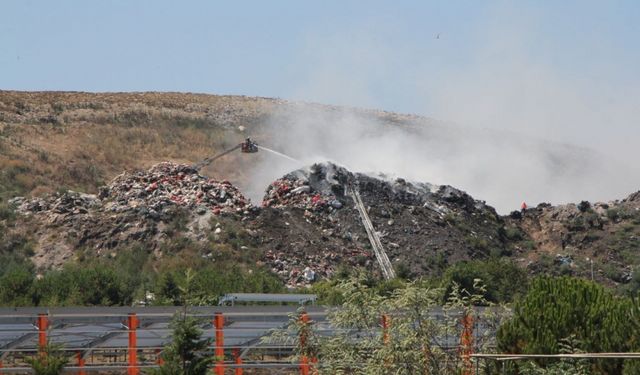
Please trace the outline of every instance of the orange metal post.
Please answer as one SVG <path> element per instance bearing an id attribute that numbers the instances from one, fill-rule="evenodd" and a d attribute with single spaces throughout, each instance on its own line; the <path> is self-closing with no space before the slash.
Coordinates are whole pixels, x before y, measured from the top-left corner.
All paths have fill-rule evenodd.
<path id="1" fill-rule="evenodd" d="M 47 314 L 41 313 L 42 314 L 38 314 L 37 324 L 39 333 L 38 336 L 38 342 L 39 346 L 41 349 L 45 347 L 47 343 L 47 331 L 49 324 L 48 318 Z"/>
<path id="2" fill-rule="evenodd" d="M 389 343 L 389 334 L 390 318 L 387 314 L 383 314 L 381 319 L 382 323 L 383 335 L 383 341 L 384 345 Z"/>
<path id="3" fill-rule="evenodd" d="M 86 371 L 84 369 L 85 363 L 85 359 L 84 359 L 81 351 L 76 352 L 77 364 L 79 368 L 78 374 L 81 375 L 86 375 Z"/>
<path id="4" fill-rule="evenodd" d="M 161 367 L 164 363 L 164 361 L 161 355 L 162 354 L 162 350 L 161 349 L 157 349 L 155 350 L 156 356 L 156 364 L 160 365 Z"/>
<path id="5" fill-rule="evenodd" d="M 302 355 L 300 361 L 300 374 L 303 375 L 309 375 L 309 361 L 306 355 Z"/>
<path id="6" fill-rule="evenodd" d="M 234 349 L 233 353 L 236 365 L 242 365 L 243 362 L 241 357 L 240 354 L 240 350 L 241 349 L 238 348 Z M 236 367 L 235 371 L 235 375 L 243 375 L 243 368 L 239 367 Z"/>
<path id="7" fill-rule="evenodd" d="M 303 326 L 300 335 L 300 346 L 303 353 L 301 357 L 300 362 L 300 371 L 301 375 L 309 375 L 310 366 L 309 365 L 309 359 L 305 353 L 306 349 L 307 341 L 307 325 L 309 322 L 309 315 L 304 311 L 301 315 L 300 319 Z"/>
<path id="8" fill-rule="evenodd" d="M 128 362 L 128 375 L 135 375 L 139 374 L 139 370 L 137 362 L 137 335 L 136 330 L 138 326 L 138 319 L 135 313 L 130 313 L 128 316 L 128 320 L 127 324 L 128 328 L 128 355 L 129 353 Z"/>
<path id="9" fill-rule="evenodd" d="M 216 358 L 216 363 L 214 367 L 215 373 L 218 375 L 224 375 L 225 366 L 224 365 L 224 334 L 223 330 L 224 326 L 224 317 L 221 312 L 217 312 L 214 317 L 215 337 L 215 349 L 214 353 Z"/>
<path id="10" fill-rule="evenodd" d="M 47 332 L 49 325 L 48 315 L 43 313 L 39 313 L 37 318 L 38 334 L 38 350 L 40 356 L 45 356 L 45 351 L 44 349 L 47 344 Z"/>
<path id="11" fill-rule="evenodd" d="M 473 371 L 473 365 L 471 360 L 471 356 L 473 353 L 473 333 L 474 319 L 472 315 L 466 312 L 462 319 L 462 323 L 463 327 L 461 337 L 461 357 L 463 364 L 463 375 L 472 375 Z"/>

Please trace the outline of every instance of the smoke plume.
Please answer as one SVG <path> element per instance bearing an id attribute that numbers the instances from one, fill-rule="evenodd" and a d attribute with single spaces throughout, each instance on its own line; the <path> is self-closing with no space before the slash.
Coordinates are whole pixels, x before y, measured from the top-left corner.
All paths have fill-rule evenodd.
<path id="1" fill-rule="evenodd" d="M 604 201 L 622 198 L 640 187 L 640 175 L 633 162 L 640 128 L 634 125 L 640 117 L 640 80 L 636 73 L 621 75 L 627 66 L 613 58 L 586 62 L 575 70 L 584 74 L 578 75 L 553 63 L 554 50 L 540 43 L 538 30 L 542 15 L 523 14 L 507 6 L 499 9 L 475 30 L 476 35 L 463 54 L 453 52 L 447 43 L 457 37 L 455 30 L 445 30 L 442 35 L 425 41 L 421 50 L 410 49 L 405 43 L 381 36 L 400 24 L 387 20 L 381 31 L 374 22 L 320 37 L 311 34 L 296 66 L 308 67 L 295 73 L 296 82 L 289 98 L 330 104 L 415 112 L 428 115 L 431 119 L 311 104 L 291 104 L 274 114 L 260 133 L 266 145 L 299 159 L 300 165 L 275 157 L 266 157 L 256 170 L 256 186 L 261 186 L 294 168 L 316 161 L 331 160 L 359 172 L 383 172 L 419 181 L 455 186 L 492 205 L 503 213 L 518 208 L 523 200 L 532 205 L 542 202 L 563 203 L 583 200 Z M 598 53 L 616 53 L 592 34 L 593 45 L 584 46 Z M 452 59 L 462 55 L 466 57 L 464 64 Z"/>

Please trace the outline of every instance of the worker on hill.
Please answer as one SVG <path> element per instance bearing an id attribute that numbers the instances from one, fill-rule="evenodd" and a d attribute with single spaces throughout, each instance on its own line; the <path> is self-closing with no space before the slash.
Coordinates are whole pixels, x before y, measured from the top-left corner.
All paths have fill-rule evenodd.
<path id="1" fill-rule="evenodd" d="M 524 216 L 526 209 L 527 211 L 528 206 L 527 206 L 526 202 L 523 201 L 521 205 L 521 212 Z"/>

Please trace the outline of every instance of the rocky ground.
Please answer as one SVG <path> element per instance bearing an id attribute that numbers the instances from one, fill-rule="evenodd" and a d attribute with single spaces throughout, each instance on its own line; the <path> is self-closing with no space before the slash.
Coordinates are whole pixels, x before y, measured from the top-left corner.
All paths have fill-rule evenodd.
<path id="1" fill-rule="evenodd" d="M 535 272 L 545 272 L 551 270 L 559 274 L 577 274 L 614 284 L 625 284 L 638 277 L 637 269 L 640 259 L 640 193 L 635 193 L 624 199 L 605 203 L 601 202 L 592 203 L 585 201 L 579 203 L 555 206 L 544 204 L 526 210 L 523 215 L 515 213 L 506 222 L 521 229 L 527 240 L 521 241 L 515 255 L 522 264 Z"/>

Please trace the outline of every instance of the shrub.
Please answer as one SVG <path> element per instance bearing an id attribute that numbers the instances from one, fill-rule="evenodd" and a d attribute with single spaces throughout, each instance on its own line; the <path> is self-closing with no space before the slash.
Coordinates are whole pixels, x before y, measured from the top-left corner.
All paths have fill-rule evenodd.
<path id="1" fill-rule="evenodd" d="M 14 209 L 7 205 L 8 204 L 0 203 L 0 221 L 4 220 L 11 221 L 15 219 L 15 213 Z"/>
<path id="2" fill-rule="evenodd" d="M 45 274 L 43 278 L 36 282 L 34 298 L 36 305 L 101 305 L 105 306 L 120 305 L 128 305 L 132 303 L 133 299 L 132 291 L 128 288 L 126 283 L 113 266 L 109 266 L 102 264 L 92 265 L 69 265 L 58 271 L 51 271 Z"/>
<path id="3" fill-rule="evenodd" d="M 620 210 L 616 208 L 610 208 L 606 210 L 606 215 L 611 221 L 616 222 L 620 219 Z"/>
<path id="4" fill-rule="evenodd" d="M 397 262 L 395 266 L 395 270 L 397 277 L 407 280 L 411 278 L 412 274 L 410 266 L 405 262 Z"/>
<path id="5" fill-rule="evenodd" d="M 591 209 L 591 203 L 588 201 L 584 201 L 584 200 L 580 202 L 577 207 L 579 210 L 579 211 L 583 213 L 586 212 Z"/>
<path id="6" fill-rule="evenodd" d="M 578 232 L 578 231 L 582 231 L 586 229 L 585 222 L 584 218 L 582 216 L 578 216 L 568 223 L 567 227 L 569 231 Z"/>
<path id="7" fill-rule="evenodd" d="M 318 358 L 322 365 L 311 371 L 320 374 L 461 374 L 466 362 L 460 359 L 459 350 L 450 350 L 442 339 L 446 335 L 460 337 L 462 329 L 460 322 L 462 316 L 477 318 L 473 305 L 486 303 L 481 296 L 471 294 L 458 288 L 453 289 L 440 318 L 435 318 L 429 311 L 441 308 L 442 290 L 423 286 L 418 283 L 409 283 L 387 295 L 380 295 L 377 290 L 369 285 L 370 281 L 365 275 L 338 283 L 336 288 L 345 300 L 339 308 L 330 310 L 327 318 L 335 333 L 329 337 L 314 330 L 313 325 L 300 319 L 301 311 L 291 316 L 290 324 L 285 328 L 276 330 L 262 341 L 269 343 L 287 343 L 293 346 L 296 355 L 311 358 Z M 483 348 L 487 338 L 480 334 L 473 339 L 478 348 Z M 484 290 L 477 282 L 473 287 L 477 290 Z M 491 373 L 482 368 L 483 373 Z"/>
<path id="8" fill-rule="evenodd" d="M 478 294 L 482 294 L 485 299 L 490 302 L 507 302 L 512 301 L 514 297 L 526 291 L 528 280 L 526 272 L 512 262 L 506 259 L 492 259 L 485 261 L 473 261 L 459 262 L 447 269 L 442 278 L 441 286 L 445 291 L 445 295 L 449 295 L 455 286 L 459 286 L 471 293 Z M 478 279 L 482 279 L 486 286 L 486 291 L 482 292 L 474 289 L 474 282 Z"/>
<path id="9" fill-rule="evenodd" d="M 464 239 L 468 246 L 484 254 L 488 251 L 488 247 L 489 245 L 488 241 L 484 238 L 479 237 L 474 235 L 468 235 L 464 237 Z"/>
<path id="10" fill-rule="evenodd" d="M 276 276 L 264 270 L 258 269 L 244 269 L 238 266 L 230 267 L 220 267 L 215 264 L 198 269 L 190 283 L 191 305 L 208 305 L 217 303 L 218 297 L 224 294 L 236 292 L 259 293 L 279 293 L 285 291 L 282 283 Z M 186 282 L 185 275 L 182 269 L 164 271 L 154 287 L 159 303 L 178 305 L 184 303 L 180 299 L 180 286 Z"/>
<path id="11" fill-rule="evenodd" d="M 7 306 L 29 306 L 33 303 L 31 298 L 34 279 L 32 271 L 26 264 L 15 264 L 12 268 L 7 269 L 0 278 L 0 304 Z"/>
<path id="12" fill-rule="evenodd" d="M 515 227 L 509 227 L 505 229 L 504 234 L 507 239 L 511 241 L 520 241 L 524 239 L 524 235 L 520 228 L 513 226 Z"/>
<path id="13" fill-rule="evenodd" d="M 59 347 L 51 344 L 48 344 L 43 347 L 41 346 L 38 354 L 24 360 L 31 366 L 34 375 L 56 375 L 61 374 L 64 368 L 69 361 L 69 360 L 65 355 L 63 351 L 61 351 Z"/>

